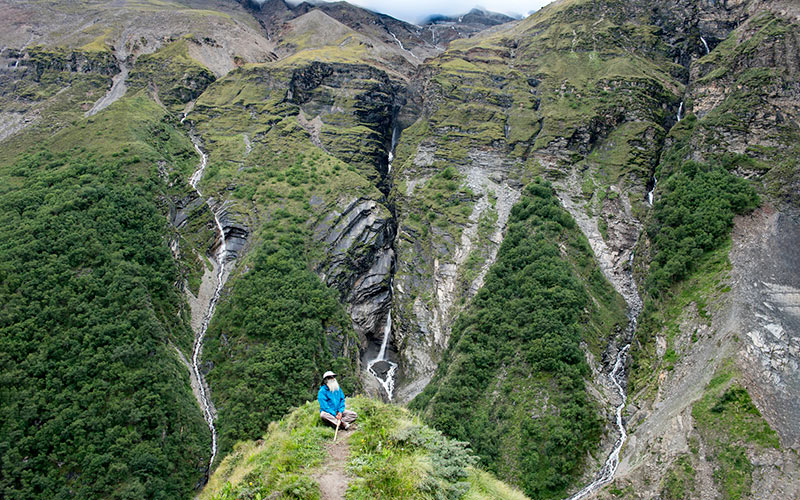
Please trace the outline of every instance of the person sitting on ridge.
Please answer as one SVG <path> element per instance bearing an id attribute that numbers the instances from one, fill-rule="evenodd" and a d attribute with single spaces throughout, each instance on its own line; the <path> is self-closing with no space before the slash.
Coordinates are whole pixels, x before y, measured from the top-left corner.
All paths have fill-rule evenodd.
<path id="1" fill-rule="evenodd" d="M 345 409 L 345 397 L 336 380 L 336 374 L 331 371 L 327 371 L 323 376 L 323 382 L 318 393 L 318 399 L 320 406 L 320 416 L 323 421 L 335 427 L 341 421 L 341 428 L 348 430 L 357 417 L 356 412 Z"/>

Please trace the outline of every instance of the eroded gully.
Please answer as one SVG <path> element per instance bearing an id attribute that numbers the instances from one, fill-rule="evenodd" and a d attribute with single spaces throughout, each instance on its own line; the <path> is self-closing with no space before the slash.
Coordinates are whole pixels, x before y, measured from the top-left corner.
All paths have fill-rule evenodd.
<path id="1" fill-rule="evenodd" d="M 622 280 L 613 280 L 606 274 L 614 286 L 622 295 L 628 305 L 628 324 L 617 344 L 618 351 L 615 357 L 615 361 L 608 375 L 608 380 L 618 400 L 615 409 L 615 424 L 618 436 L 611 451 L 600 469 L 595 475 L 593 480 L 583 488 L 571 496 L 568 500 L 580 500 L 597 491 L 613 480 L 619 465 L 620 453 L 628 437 L 623 417 L 623 413 L 627 400 L 627 375 L 625 367 L 628 360 L 628 355 L 638 324 L 638 317 L 642 309 L 643 304 L 638 292 L 633 272 L 634 266 L 634 253 L 632 249 L 627 264 L 627 272 Z"/>
<path id="2" fill-rule="evenodd" d="M 208 470 L 209 474 L 218 450 L 218 437 L 215 425 L 216 412 L 210 397 L 210 393 L 200 368 L 203 346 L 207 330 L 214 313 L 216 305 L 220 297 L 227 276 L 226 267 L 228 255 L 224 230 L 219 217 L 219 212 L 215 211 L 210 199 L 205 200 L 214 218 L 216 230 L 218 234 L 219 244 L 216 251 L 213 284 L 214 291 L 205 305 L 201 302 L 198 306 L 203 308 L 202 320 L 199 325 L 193 325 L 195 336 L 191 359 L 191 369 L 193 378 L 195 378 L 198 389 L 195 393 L 210 431 L 212 440 Z M 198 186 L 208 162 L 208 156 L 202 149 L 199 137 L 194 134 L 190 134 L 191 141 L 201 158 L 200 164 L 189 180 L 190 185 L 196 192 L 199 197 L 203 196 Z M 202 300 L 203 294 L 199 293 L 197 298 Z"/>

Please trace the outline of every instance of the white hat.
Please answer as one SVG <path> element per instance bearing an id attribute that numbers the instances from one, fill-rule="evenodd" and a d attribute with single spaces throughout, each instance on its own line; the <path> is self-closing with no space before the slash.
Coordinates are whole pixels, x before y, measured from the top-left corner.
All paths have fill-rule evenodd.
<path id="1" fill-rule="evenodd" d="M 326 371 L 323 376 L 323 380 L 324 380 L 330 377 L 334 377 L 337 375 L 332 371 Z"/>

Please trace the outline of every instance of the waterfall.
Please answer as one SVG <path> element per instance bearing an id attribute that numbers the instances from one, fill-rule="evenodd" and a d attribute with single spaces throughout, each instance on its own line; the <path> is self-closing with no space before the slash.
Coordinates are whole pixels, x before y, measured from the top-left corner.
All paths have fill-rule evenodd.
<path id="1" fill-rule="evenodd" d="M 653 179 L 653 186 L 652 188 L 647 194 L 648 203 L 652 206 L 654 202 L 654 192 L 656 188 L 657 183 L 657 179 L 654 174 Z"/>
<path id="2" fill-rule="evenodd" d="M 416 60 L 419 61 L 419 59 L 414 53 L 409 50 L 405 48 L 401 41 L 398 38 L 392 31 L 387 29 L 387 30 L 397 44 L 400 48 L 403 51 L 407 53 Z"/>
<path id="3" fill-rule="evenodd" d="M 389 287 L 389 310 L 386 317 L 380 349 L 376 357 L 367 362 L 367 371 L 373 375 L 381 385 L 385 391 L 389 400 L 393 398 L 395 375 L 398 365 L 388 359 L 386 353 L 392 330 L 392 316 L 391 307 L 393 295 L 392 292 L 392 283 L 390 280 Z M 387 177 L 391 174 L 394 151 L 399 138 L 399 129 L 396 123 L 392 129 L 392 134 L 389 152 L 387 162 Z"/>
<path id="4" fill-rule="evenodd" d="M 682 119 L 683 112 L 684 108 L 684 104 L 681 100 L 677 114 L 677 120 L 679 123 Z"/>
<path id="5" fill-rule="evenodd" d="M 216 229 L 219 234 L 220 242 L 216 255 L 217 268 L 215 289 L 203 317 L 200 328 L 196 332 L 191 361 L 192 371 L 199 387 L 199 393 L 198 402 L 201 407 L 212 437 L 211 455 L 209 462 L 209 475 L 217 452 L 217 432 L 214 421 L 215 417 L 212 403 L 206 387 L 205 381 L 200 369 L 203 344 L 207 330 L 214 313 L 216 305 L 220 297 L 225 281 L 227 250 L 224 229 L 220 221 L 219 212 L 215 212 L 212 208 Z M 201 149 L 199 139 L 193 135 L 189 135 L 195 148 L 201 156 L 201 162 L 197 169 L 190 178 L 189 182 L 192 188 L 202 197 L 198 184 L 208 164 L 208 155 Z"/>
<path id="6" fill-rule="evenodd" d="M 615 422 L 619 435 L 610 454 L 592 482 L 570 497 L 569 500 L 580 500 L 608 483 L 613 479 L 619 464 L 619 456 L 622 448 L 628 436 L 622 415 L 627 402 L 625 363 L 637 325 L 637 318 L 639 311 L 636 307 L 631 309 L 625 344 L 618 352 L 615 363 L 608 377 L 620 399 L 620 403 L 615 408 Z"/>
<path id="7" fill-rule="evenodd" d="M 392 164 L 394 157 L 394 152 L 399 136 L 398 128 L 395 124 L 392 131 L 392 135 L 390 149 L 388 156 L 387 175 L 391 173 L 392 168 Z"/>
<path id="8" fill-rule="evenodd" d="M 625 371 L 624 367 L 630 345 L 630 341 L 619 351 L 612 372 L 608 375 L 621 399 L 621 403 L 616 408 L 616 425 L 620 435 L 615 443 L 613 450 L 609 455 L 604 465 L 597 474 L 594 481 L 572 496 L 568 500 L 579 500 L 612 480 L 619 464 L 619 458 L 620 452 L 627 438 L 627 434 L 622 417 L 622 413 L 626 404 L 625 377 Z M 631 318 L 631 326 L 635 328 L 636 322 L 635 318 Z"/>
<path id="9" fill-rule="evenodd" d="M 701 36 L 700 39 L 702 42 L 705 48 L 706 54 L 709 54 L 710 52 L 710 51 L 709 47 L 705 38 Z"/>
<path id="10" fill-rule="evenodd" d="M 386 351 L 391 334 L 392 322 L 391 309 L 387 315 L 386 321 L 383 332 L 383 337 L 380 349 L 376 357 L 368 362 L 367 369 L 379 382 L 386 392 L 389 400 L 393 398 L 394 384 L 394 377 L 398 365 L 387 358 Z"/>

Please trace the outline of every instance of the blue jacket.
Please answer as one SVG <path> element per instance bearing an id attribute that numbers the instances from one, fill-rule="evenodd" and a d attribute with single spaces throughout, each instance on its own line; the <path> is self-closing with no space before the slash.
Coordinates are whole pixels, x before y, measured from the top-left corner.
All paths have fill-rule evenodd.
<path id="1" fill-rule="evenodd" d="M 339 412 L 343 412 L 345 409 L 345 397 L 341 389 L 335 392 L 331 392 L 326 385 L 323 384 L 320 388 L 318 394 L 318 399 L 320 406 L 320 410 L 335 416 Z"/>

